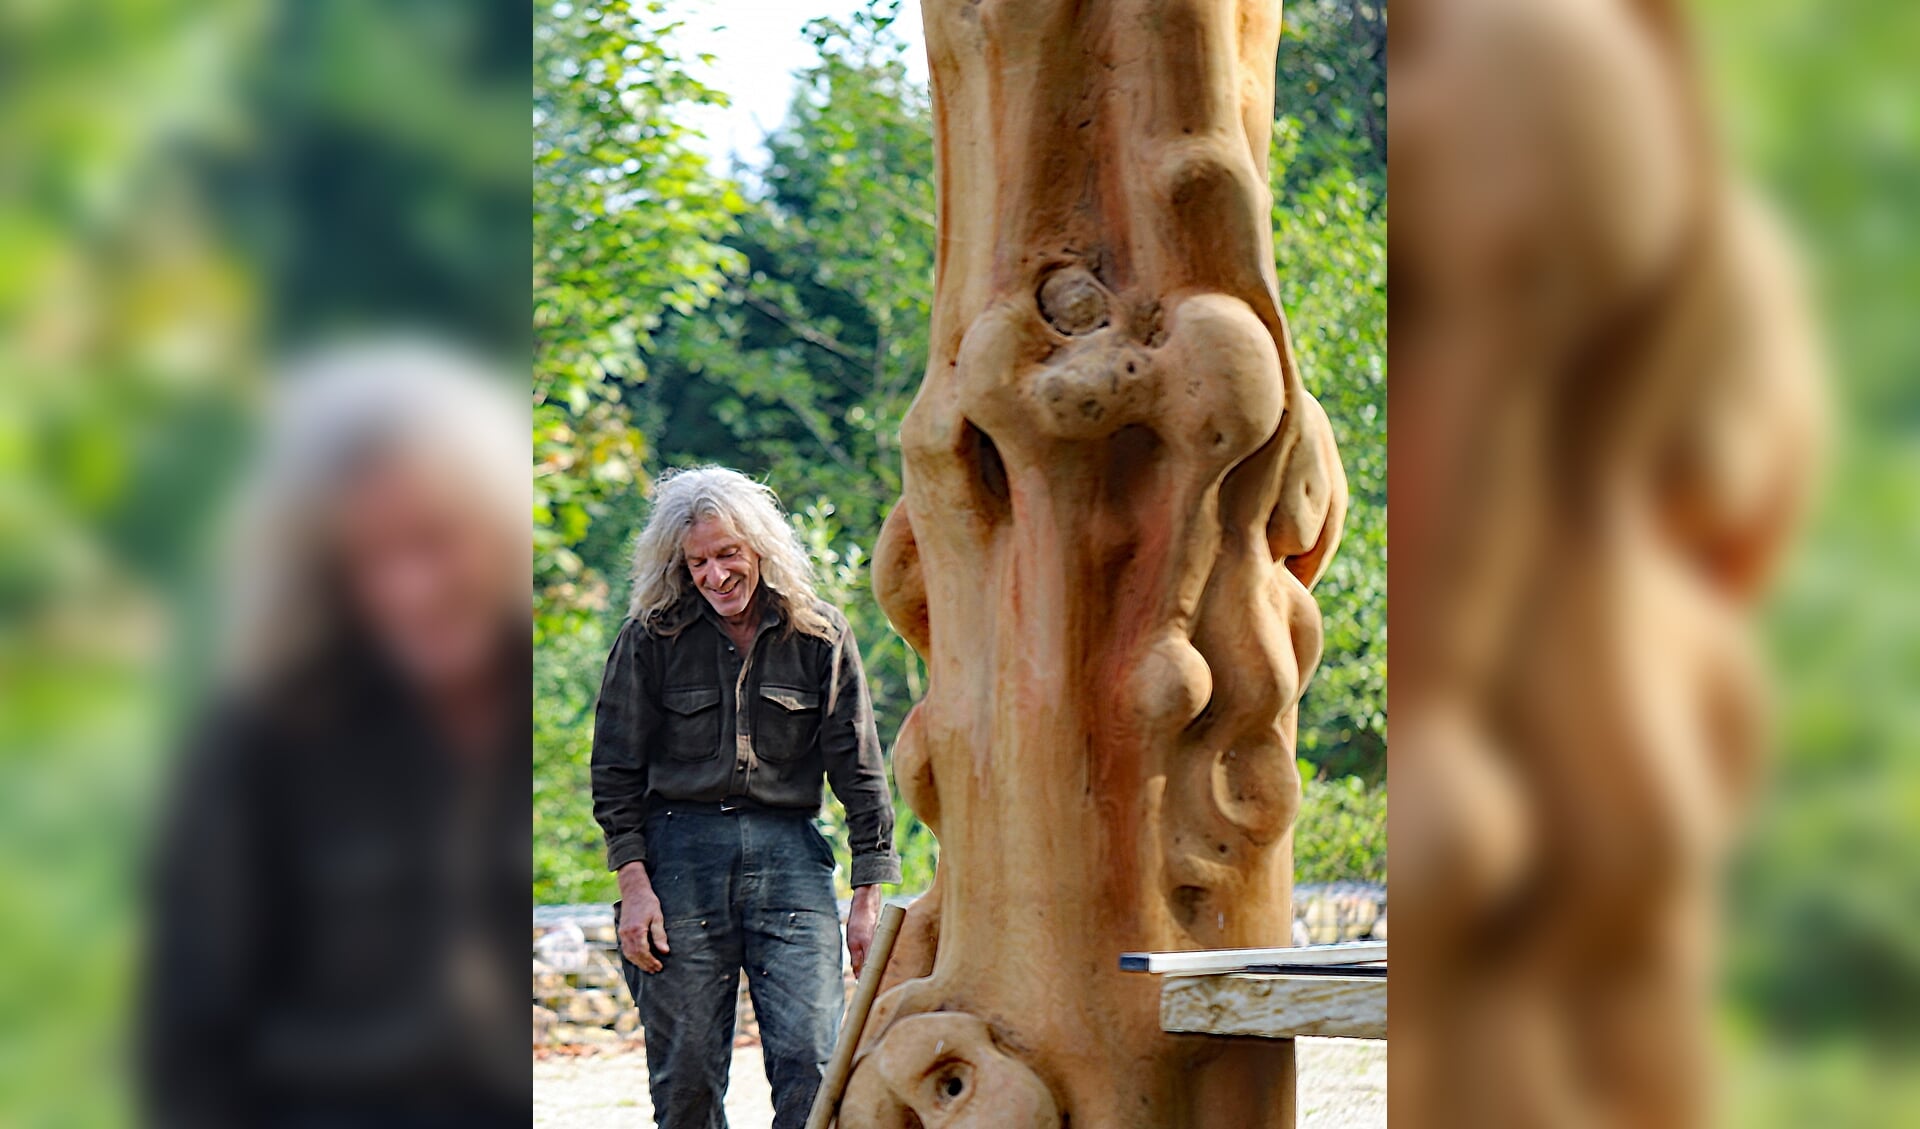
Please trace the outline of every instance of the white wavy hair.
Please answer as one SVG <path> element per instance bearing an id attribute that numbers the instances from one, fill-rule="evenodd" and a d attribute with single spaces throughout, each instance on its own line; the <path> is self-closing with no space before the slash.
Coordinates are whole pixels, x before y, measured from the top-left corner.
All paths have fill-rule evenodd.
<path id="1" fill-rule="evenodd" d="M 822 613 L 810 560 L 792 527 L 784 519 L 777 496 L 770 488 L 737 471 L 716 465 L 666 471 L 655 481 L 653 510 L 635 545 L 629 615 L 659 634 L 674 635 L 686 625 L 685 601 L 697 597 L 681 546 L 687 530 L 705 518 L 718 518 L 728 523 L 759 557 L 761 590 L 784 613 L 789 629 L 837 642 L 830 620 Z"/>
<path id="2" fill-rule="evenodd" d="M 432 458 L 460 475 L 497 523 L 504 539 L 522 539 L 531 500 L 529 435 L 525 405 L 492 365 L 445 343 L 422 337 L 389 337 L 332 344 L 290 362 L 273 388 L 260 455 L 228 519 L 225 635 L 220 662 L 224 679 L 243 686 L 273 679 L 320 652 L 347 627 L 348 615 L 326 577 L 328 514 L 361 469 L 389 454 Z M 527 572 L 527 614 L 531 614 L 531 563 Z"/>

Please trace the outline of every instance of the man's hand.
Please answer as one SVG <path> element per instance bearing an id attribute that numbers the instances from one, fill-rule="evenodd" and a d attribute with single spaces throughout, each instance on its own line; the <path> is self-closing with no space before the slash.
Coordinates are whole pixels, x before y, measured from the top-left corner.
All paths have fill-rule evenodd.
<path id="1" fill-rule="evenodd" d="M 669 954 L 662 910 L 643 863 L 633 862 L 619 868 L 617 878 L 622 898 L 621 920 L 617 924 L 617 934 L 622 952 L 645 973 L 658 973 L 664 966 L 656 954 Z"/>
<path id="2" fill-rule="evenodd" d="M 879 885 L 867 885 L 854 889 L 848 913 L 847 928 L 847 944 L 852 967 L 856 977 L 862 971 L 876 930 L 881 902 Z"/>

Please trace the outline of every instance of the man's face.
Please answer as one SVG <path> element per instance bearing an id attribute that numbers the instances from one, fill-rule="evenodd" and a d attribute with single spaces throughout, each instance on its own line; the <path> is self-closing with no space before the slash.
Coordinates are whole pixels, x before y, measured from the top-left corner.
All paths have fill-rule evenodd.
<path id="1" fill-rule="evenodd" d="M 363 471 L 341 499 L 333 530 L 334 547 L 357 619 L 410 681 L 430 691 L 455 687 L 483 676 L 499 661 L 507 614 L 524 580 L 515 569 L 496 516 L 473 499 L 468 488 L 446 471 L 424 459 L 400 455 L 386 458 Z"/>
<path id="2" fill-rule="evenodd" d="M 691 578 L 701 594 L 723 619 L 735 619 L 745 614 L 753 599 L 759 580 L 759 557 L 723 518 L 707 517 L 696 522 L 683 537 L 682 549 Z"/>

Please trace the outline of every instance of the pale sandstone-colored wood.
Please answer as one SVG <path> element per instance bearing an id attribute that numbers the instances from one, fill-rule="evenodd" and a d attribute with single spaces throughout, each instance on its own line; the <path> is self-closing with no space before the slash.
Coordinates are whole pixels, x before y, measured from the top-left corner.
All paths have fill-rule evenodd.
<path id="1" fill-rule="evenodd" d="M 1307 1036 L 1383 1039 L 1387 1038 L 1387 982 L 1383 980 L 1308 978 L 1243 974 L 1171 976 L 1163 980 L 1160 1005 L 1160 1024 L 1165 1031 L 1280 1039 Z"/>
<path id="2" fill-rule="evenodd" d="M 1294 736 L 1297 701 L 1321 649 L 1319 613 L 1309 593 L 1338 542 L 1346 489 L 1326 417 L 1301 383 L 1276 295 L 1267 169 L 1280 5 L 1266 0 L 927 0 L 923 7 L 932 74 L 940 209 L 936 294 L 927 375 L 903 426 L 904 493 L 875 546 L 875 589 L 890 618 L 929 663 L 929 689 L 898 735 L 894 769 L 903 795 L 942 843 L 934 889 L 911 910 L 840 1112 L 845 1127 L 1072 1125 L 1077 1129 L 1290 1127 L 1293 1115 L 1292 1044 L 1170 1035 L 1159 1030 L 1157 984 L 1117 970 L 1120 951 L 1284 945 L 1290 939 L 1291 827 L 1299 802 Z"/>

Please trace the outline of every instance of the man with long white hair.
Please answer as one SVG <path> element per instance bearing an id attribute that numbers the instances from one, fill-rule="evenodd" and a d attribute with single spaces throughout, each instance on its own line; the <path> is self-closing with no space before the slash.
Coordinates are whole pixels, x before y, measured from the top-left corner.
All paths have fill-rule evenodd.
<path id="1" fill-rule="evenodd" d="M 731 469 L 708 467 L 667 473 L 656 482 L 653 509 L 635 550 L 630 611 L 609 658 L 598 702 L 592 761 L 594 807 L 619 884 L 618 934 L 645 1031 L 651 1095 L 658 1124 L 673 1129 L 723 1125 L 739 972 L 744 968 L 757 1015 L 778 1129 L 802 1127 L 836 1037 L 843 995 L 831 848 L 812 822 L 823 802 L 823 776 L 846 808 L 852 855 L 847 947 L 855 971 L 863 965 L 878 917 L 880 884 L 900 881 L 889 790 L 858 647 L 843 613 L 817 598 L 807 557 L 768 488 Z"/>
<path id="2" fill-rule="evenodd" d="M 527 1125 L 532 1107 L 525 1065 L 525 936 L 531 841 L 525 758 L 531 724 L 527 417 L 523 399 L 486 363 L 424 338 L 333 344 L 292 364 L 273 388 L 273 407 L 233 523 L 219 608 L 225 646 L 212 697 L 182 759 L 152 865 L 139 1036 L 144 1125 L 204 1129 L 340 1126 L 428 1129 Z"/>

